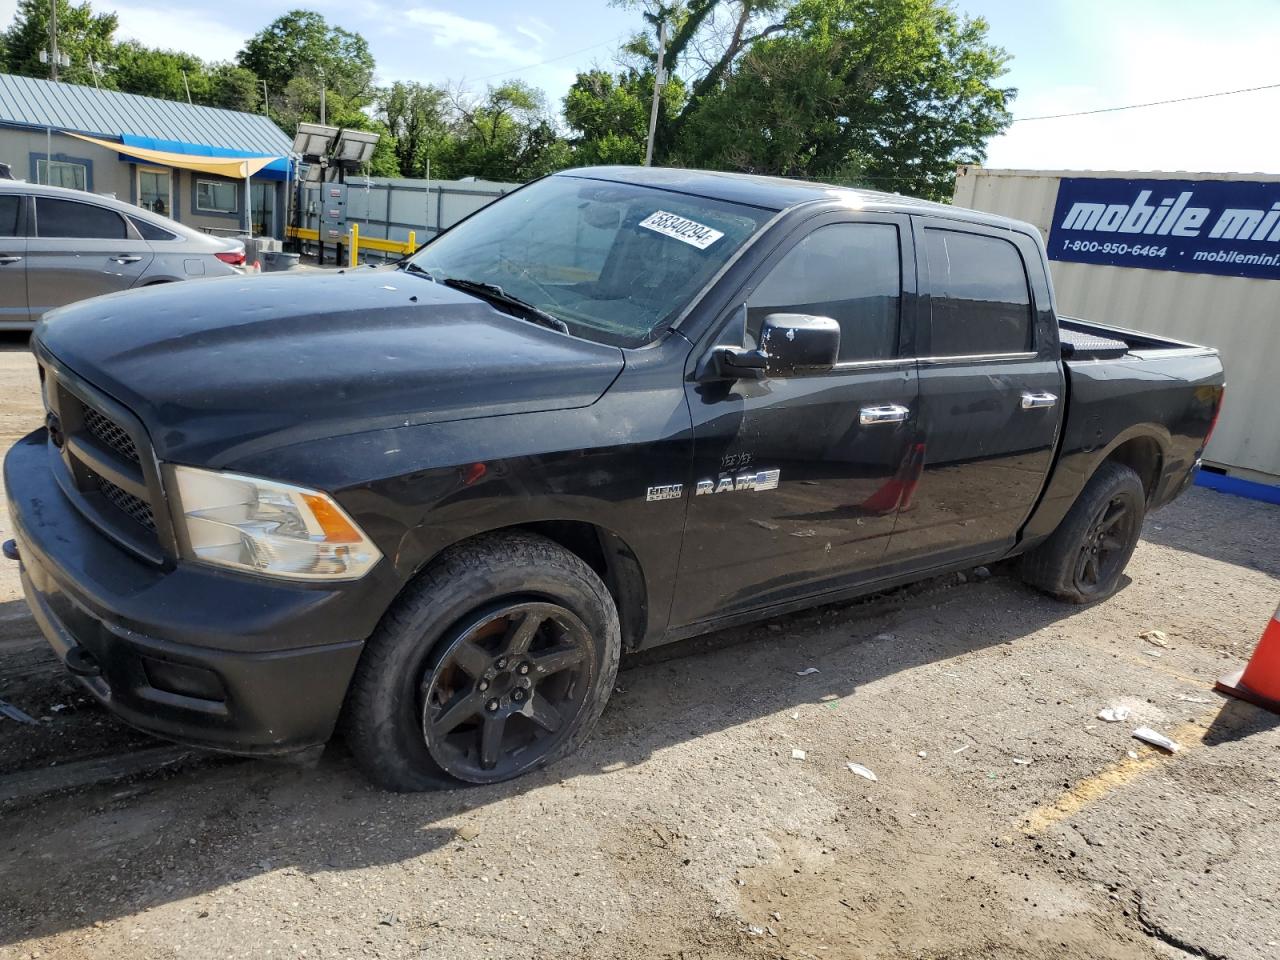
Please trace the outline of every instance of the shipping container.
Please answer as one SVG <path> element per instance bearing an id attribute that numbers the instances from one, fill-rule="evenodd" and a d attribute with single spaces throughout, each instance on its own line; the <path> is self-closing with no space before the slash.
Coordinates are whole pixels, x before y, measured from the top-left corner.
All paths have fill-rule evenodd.
<path id="1" fill-rule="evenodd" d="M 953 203 L 1034 223 L 1047 242 L 1058 313 L 1214 346 L 1222 353 L 1227 385 L 1224 409 L 1205 455 L 1205 462 L 1243 480 L 1280 484 L 1280 380 L 1274 368 L 1280 360 L 1280 175 L 1128 171 L 1124 172 L 1000 170 L 965 165 L 958 169 Z"/>

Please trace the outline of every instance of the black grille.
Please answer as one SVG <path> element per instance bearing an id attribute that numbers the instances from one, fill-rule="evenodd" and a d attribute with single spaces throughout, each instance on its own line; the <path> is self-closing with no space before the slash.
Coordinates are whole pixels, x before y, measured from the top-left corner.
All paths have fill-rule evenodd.
<path id="1" fill-rule="evenodd" d="M 115 507 L 140 525 L 153 532 L 156 530 L 154 515 L 149 504 L 113 483 L 101 477 L 96 477 L 96 481 L 103 496 Z"/>
<path id="2" fill-rule="evenodd" d="M 83 419 L 86 429 L 100 442 L 123 458 L 135 464 L 140 464 L 140 458 L 135 444 L 130 436 L 123 428 L 108 417 L 86 405 L 83 408 Z"/>

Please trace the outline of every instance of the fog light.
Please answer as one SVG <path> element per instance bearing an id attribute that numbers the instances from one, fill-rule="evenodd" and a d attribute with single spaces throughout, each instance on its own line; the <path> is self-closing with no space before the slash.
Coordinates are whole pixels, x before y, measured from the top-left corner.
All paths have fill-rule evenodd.
<path id="1" fill-rule="evenodd" d="M 147 680 L 153 688 L 165 692 L 203 700 L 221 702 L 225 700 L 225 689 L 219 676 L 206 668 L 156 659 L 144 656 L 142 660 Z"/>

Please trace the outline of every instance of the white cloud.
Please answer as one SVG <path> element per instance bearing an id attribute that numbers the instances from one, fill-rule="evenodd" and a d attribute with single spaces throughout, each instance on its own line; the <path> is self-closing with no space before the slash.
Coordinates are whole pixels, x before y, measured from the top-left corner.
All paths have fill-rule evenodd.
<path id="1" fill-rule="evenodd" d="M 247 38 L 248 33 L 229 25 L 228 18 L 217 15 L 216 10 L 184 4 L 177 9 L 172 5 L 154 7 L 117 4 L 113 8 L 120 21 L 116 35 L 118 40 L 135 40 L 149 47 L 180 50 L 210 61 L 233 60 Z"/>
<path id="2" fill-rule="evenodd" d="M 1275 83 L 1274 52 L 1280 45 L 1280 23 L 1248 5 L 1180 8 L 1188 15 L 1175 19 L 1167 16 L 1167 7 L 1143 4 L 1127 7 L 1095 0 L 1075 10 L 1081 35 L 1064 39 L 1064 44 L 1089 50 L 1094 69 L 1083 69 L 1069 82 L 1038 90 L 1025 88 L 1017 99 L 1015 116 L 1036 116 L 1155 101 Z M 987 166 L 1044 169 L 1228 171 L 1280 170 L 1280 128 L 1268 121 L 1280 110 L 1280 89 L 1162 106 L 1069 118 L 1018 123 L 990 145 Z"/>
<path id="3" fill-rule="evenodd" d="M 506 63 L 512 66 L 525 66 L 539 61 L 540 40 L 528 31 L 520 30 L 526 36 L 523 40 L 486 21 L 476 20 L 445 11 L 422 7 L 406 10 L 403 16 L 412 23 L 428 29 L 434 46 L 460 51 L 473 57 Z"/>

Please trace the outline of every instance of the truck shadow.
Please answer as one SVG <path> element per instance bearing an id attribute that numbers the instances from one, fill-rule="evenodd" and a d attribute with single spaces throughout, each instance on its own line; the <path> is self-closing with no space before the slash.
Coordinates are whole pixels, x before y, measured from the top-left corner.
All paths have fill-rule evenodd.
<path id="1" fill-rule="evenodd" d="M 596 732 L 580 752 L 551 768 L 499 786 L 415 794 L 390 794 L 368 785 L 338 740 L 312 769 L 241 760 L 217 760 L 129 785 L 104 786 L 0 813 L 0 888 L 6 908 L 0 911 L 0 945 L 76 929 L 216 891 L 226 885 L 282 869 L 307 876 L 402 863 L 450 844 L 466 844 L 465 814 L 517 796 L 631 768 L 672 746 L 810 704 L 857 712 L 859 690 L 877 679 L 1013 642 L 1072 615 L 1076 608 L 1051 601 L 1012 580 L 997 576 L 958 587 L 954 577 L 931 581 L 871 600 L 830 606 L 681 642 L 624 659 L 617 690 Z M 953 627 L 946 608 L 974 602 L 1006 611 L 977 627 Z M 762 766 L 782 762 L 768 743 L 760 743 Z"/>

